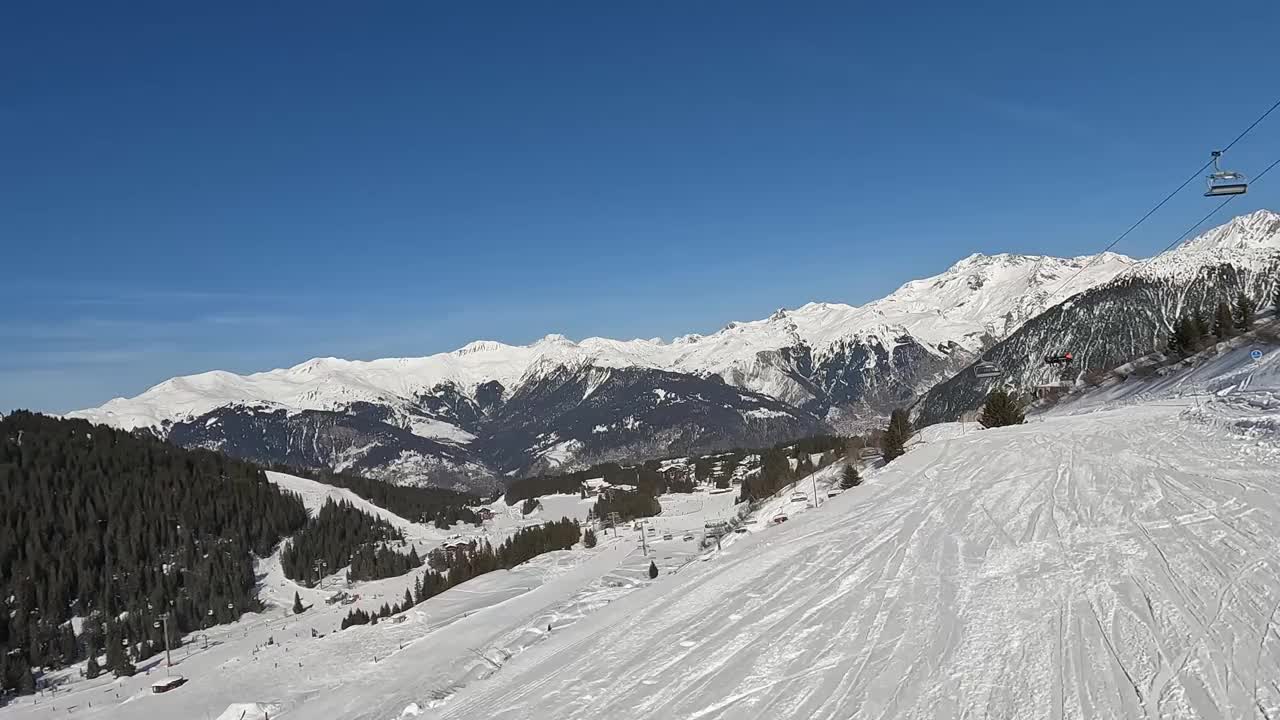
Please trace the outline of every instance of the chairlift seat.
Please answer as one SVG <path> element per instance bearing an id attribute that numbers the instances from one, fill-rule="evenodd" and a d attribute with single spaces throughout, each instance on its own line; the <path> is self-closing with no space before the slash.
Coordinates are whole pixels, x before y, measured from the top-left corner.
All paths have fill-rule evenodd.
<path id="1" fill-rule="evenodd" d="M 1234 195 L 1243 194 L 1247 192 L 1247 182 L 1239 181 L 1217 184 L 1210 184 L 1204 196 L 1208 197 Z"/>
<path id="2" fill-rule="evenodd" d="M 1247 179 L 1244 174 L 1230 170 L 1223 170 L 1219 164 L 1223 151 L 1215 151 L 1211 152 L 1214 171 L 1207 176 L 1208 188 L 1205 193 L 1205 197 L 1224 196 L 1243 194 L 1247 192 Z"/>
<path id="3" fill-rule="evenodd" d="M 988 362 L 980 362 L 974 365 L 974 373 L 977 378 L 985 378 L 998 377 L 1004 373 L 996 364 Z"/>

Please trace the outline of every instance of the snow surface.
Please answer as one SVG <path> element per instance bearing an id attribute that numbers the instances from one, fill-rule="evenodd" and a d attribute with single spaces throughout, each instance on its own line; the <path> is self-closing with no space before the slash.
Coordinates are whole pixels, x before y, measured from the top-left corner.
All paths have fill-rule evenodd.
<path id="1" fill-rule="evenodd" d="M 1280 637 L 1273 623 L 1280 598 L 1276 448 L 1246 444 L 1184 416 L 1185 404 L 1129 406 L 922 444 L 863 487 L 835 498 L 823 508 L 740 544 L 732 554 L 613 604 L 556 640 L 513 660 L 503 673 L 467 689 L 437 716 L 443 718 L 666 718 L 1241 717 L 1280 711 Z"/>
<path id="2" fill-rule="evenodd" d="M 165 696 L 146 695 L 150 679 L 79 681 L 56 699 L 21 700 L 4 712 L 16 718 L 88 716 L 96 718 L 217 717 L 237 702 L 277 707 L 279 718 L 699 719 L 1046 717 L 1055 718 L 1129 718 L 1276 717 L 1280 712 L 1280 443 L 1273 420 L 1280 411 L 1280 348 L 1266 345 L 1262 361 L 1249 359 L 1250 344 L 1151 377 L 1105 386 L 1015 427 L 987 430 L 956 423 L 925 428 L 893 465 L 865 471 L 866 484 L 827 499 L 842 468 L 832 465 L 769 499 L 715 550 L 681 539 L 711 519 L 739 520 L 730 492 L 666 496 L 645 557 L 632 530 L 602 534 L 599 547 L 552 553 L 510 572 L 491 573 L 418 605 L 404 621 L 331 633 L 346 608 L 315 607 L 299 618 L 278 609 L 211 632 L 210 650 L 193 650 L 176 668 L 192 681 Z M 494 524 L 507 529 L 590 506 L 574 496 L 552 496 L 529 518 L 500 504 Z M 293 596 L 273 557 L 263 561 L 263 592 L 274 602 Z M 403 578 L 361 585 L 364 608 L 397 597 Z M 304 482 L 285 479 L 313 507 L 326 496 Z M 662 574 L 651 582 L 644 571 L 652 558 Z M 310 640 L 311 626 L 327 636 Z"/>

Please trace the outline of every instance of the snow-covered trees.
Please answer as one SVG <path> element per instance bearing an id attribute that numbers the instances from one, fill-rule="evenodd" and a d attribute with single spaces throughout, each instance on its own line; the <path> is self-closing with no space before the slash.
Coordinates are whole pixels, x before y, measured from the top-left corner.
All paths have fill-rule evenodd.
<path id="1" fill-rule="evenodd" d="M 1011 394 L 1000 388 L 989 393 L 978 422 L 984 427 L 989 428 L 1020 424 L 1025 420 L 1021 405 Z"/>
<path id="2" fill-rule="evenodd" d="M 592 548 L 596 546 L 597 542 L 597 538 L 593 529 L 587 528 L 584 532 L 582 541 L 585 548 Z"/>

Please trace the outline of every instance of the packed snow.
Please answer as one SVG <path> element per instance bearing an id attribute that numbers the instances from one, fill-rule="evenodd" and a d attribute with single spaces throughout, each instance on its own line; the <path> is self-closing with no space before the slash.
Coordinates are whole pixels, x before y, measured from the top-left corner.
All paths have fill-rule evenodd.
<path id="1" fill-rule="evenodd" d="M 160 696 L 147 692 L 163 665 L 149 660 L 152 677 L 74 682 L 56 697 L 24 698 L 3 712 L 15 718 L 217 718 L 238 708 L 271 708 L 270 717 L 388 720 L 399 718 L 684 718 L 688 719 L 1050 717 L 1057 718 L 1276 717 L 1280 710 L 1280 499 L 1275 471 L 1280 462 L 1280 349 L 1252 340 L 1150 376 L 1112 383 L 1031 416 L 1026 425 L 988 430 L 960 422 L 926 428 L 891 466 L 864 468 L 865 485 L 840 493 L 838 463 L 784 489 L 745 518 L 729 491 L 663 496 L 664 513 L 641 526 L 602 534 L 599 547 L 550 553 L 512 571 L 486 575 L 414 607 L 404 621 L 333 632 L 348 608 L 319 602 L 327 592 L 299 590 L 312 609 L 295 618 L 285 610 L 295 588 L 280 576 L 274 557 L 262 561 L 263 595 L 277 607 L 210 632 L 207 651 L 198 640 L 176 654 L 186 685 Z M 564 513 L 582 517 L 591 501 L 566 495 L 541 498 L 542 507 L 527 517 L 504 505 L 481 532 L 492 538 Z M 408 576 L 358 586 L 366 610 L 402 594 Z M 272 475 L 314 507 L 336 492 L 299 479 Z M 719 545 L 701 543 L 702 528 L 716 519 L 739 524 Z M 418 527 L 411 542 L 434 543 L 444 531 Z M 648 580 L 650 560 L 661 574 Z"/>
<path id="2" fill-rule="evenodd" d="M 1280 503 L 1276 491 L 1277 446 L 1241 437 L 1198 419 L 1195 400 L 1185 398 L 1070 415 L 1044 414 L 1029 424 L 924 441 L 870 482 L 783 526 L 743 541 L 723 557 L 617 602 L 540 649 L 514 659 L 502 674 L 468 688 L 433 718 L 710 718 L 1263 717 L 1280 713 L 1280 635 L 1275 624 L 1280 603 Z"/>

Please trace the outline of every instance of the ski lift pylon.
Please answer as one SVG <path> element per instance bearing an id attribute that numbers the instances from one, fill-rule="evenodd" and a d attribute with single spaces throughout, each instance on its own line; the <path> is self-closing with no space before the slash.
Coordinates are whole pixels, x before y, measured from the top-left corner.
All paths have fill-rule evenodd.
<path id="1" fill-rule="evenodd" d="M 1214 172 L 1207 176 L 1208 187 L 1205 193 L 1206 197 L 1233 195 L 1243 194 L 1247 192 L 1248 185 L 1246 176 L 1238 172 L 1220 169 L 1219 160 L 1224 151 L 1213 150 L 1211 155 L 1214 168 Z"/>

